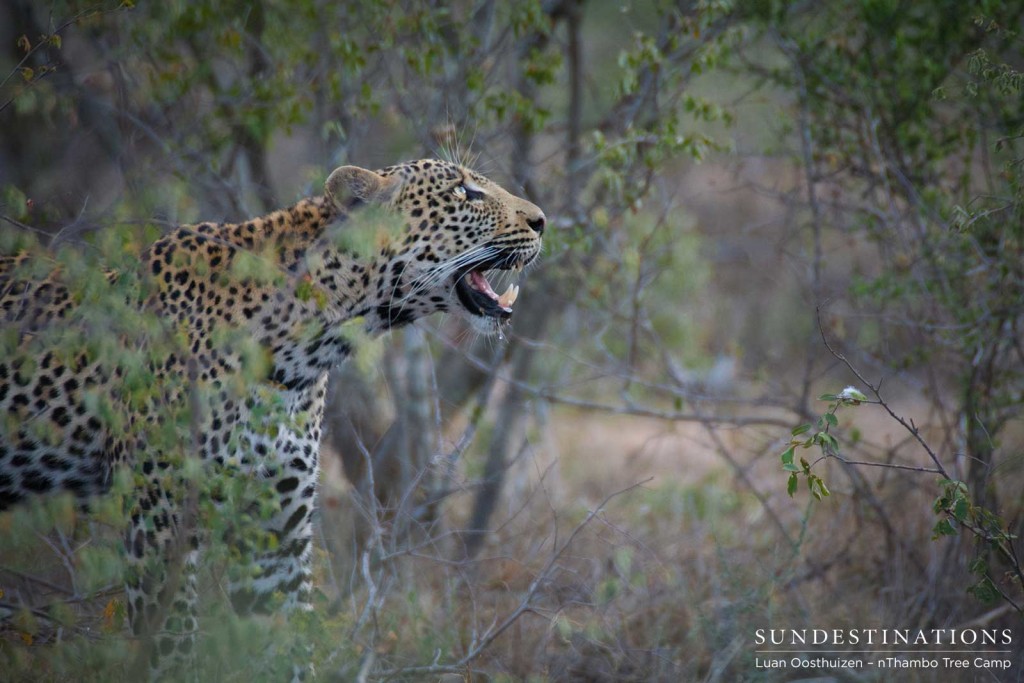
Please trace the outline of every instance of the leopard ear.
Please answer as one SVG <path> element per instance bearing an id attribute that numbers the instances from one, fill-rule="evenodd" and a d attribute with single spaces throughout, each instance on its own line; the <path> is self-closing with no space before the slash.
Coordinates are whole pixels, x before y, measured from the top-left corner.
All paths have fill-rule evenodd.
<path id="1" fill-rule="evenodd" d="M 346 208 L 352 199 L 357 199 L 367 203 L 388 204 L 397 198 L 402 183 L 399 175 L 383 176 L 375 172 L 355 166 L 343 166 L 334 170 L 325 182 L 325 190 L 327 195 L 334 204 L 340 208 Z"/>

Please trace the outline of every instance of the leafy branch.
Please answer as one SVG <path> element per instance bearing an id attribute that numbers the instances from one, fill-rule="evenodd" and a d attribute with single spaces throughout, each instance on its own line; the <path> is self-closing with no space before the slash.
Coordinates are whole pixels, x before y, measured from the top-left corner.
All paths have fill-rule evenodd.
<path id="1" fill-rule="evenodd" d="M 831 346 L 822 328 L 819 314 L 819 332 L 828 351 L 848 368 L 868 390 L 873 399 L 851 385 L 836 394 L 825 393 L 818 400 L 829 401 L 828 408 L 814 423 L 801 424 L 793 429 L 791 441 L 780 457 L 783 471 L 789 472 L 787 491 L 792 498 L 798 488 L 800 474 L 804 476 L 811 494 L 817 501 L 831 494 L 823 480 L 812 470 L 820 461 L 833 458 L 849 466 L 869 466 L 940 475 L 938 484 L 942 491 L 932 506 L 935 514 L 939 516 L 933 528 L 933 540 L 946 536 L 956 536 L 961 529 L 970 532 L 985 549 L 993 552 L 1009 564 L 1013 577 L 1019 586 L 1024 587 L 1024 571 L 1014 544 L 1017 537 L 1009 531 L 1004 520 L 991 510 L 972 501 L 967 484 L 949 475 L 933 448 L 926 442 L 915 422 L 898 415 L 881 395 L 881 381 L 871 384 L 846 357 Z M 842 455 L 840 442 L 831 431 L 839 425 L 838 411 L 842 408 L 857 407 L 863 404 L 873 404 L 881 407 L 922 446 L 935 467 L 928 467 L 850 460 Z M 969 563 L 969 571 L 980 579 L 967 589 L 969 593 L 984 602 L 1002 599 L 1023 616 L 1024 607 L 1016 601 L 992 579 L 991 568 L 983 554 Z M 797 448 L 819 448 L 822 456 L 813 462 L 801 457 L 798 463 L 794 461 Z"/>
<path id="2" fill-rule="evenodd" d="M 23 82 L 22 88 L 30 88 L 52 73 L 56 72 L 58 67 L 49 63 L 34 68 L 28 65 L 31 58 L 44 48 L 62 49 L 62 32 L 83 20 L 119 10 L 130 5 L 126 3 L 112 9 L 107 9 L 94 7 L 85 9 L 62 22 L 54 29 L 40 36 L 34 45 L 28 35 L 21 35 L 16 42 L 17 47 L 25 53 L 19 61 L 0 82 L 0 89 L 4 88 L 15 75 L 20 75 Z M 0 114 L 24 91 L 16 89 L 14 94 L 0 105 Z"/>

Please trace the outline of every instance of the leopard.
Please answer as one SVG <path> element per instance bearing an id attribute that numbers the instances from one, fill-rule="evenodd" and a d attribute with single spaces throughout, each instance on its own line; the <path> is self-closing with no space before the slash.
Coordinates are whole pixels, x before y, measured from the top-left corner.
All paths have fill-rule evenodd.
<path id="1" fill-rule="evenodd" d="M 195 400 L 183 386 L 205 386 L 199 427 L 182 436 L 201 467 L 259 480 L 274 502 L 258 524 L 275 542 L 254 549 L 256 571 L 228 582 L 227 593 L 234 610 L 243 616 L 311 610 L 313 524 L 317 501 L 326 389 L 330 370 L 354 354 L 361 343 L 436 313 L 457 313 L 480 335 L 497 336 L 510 324 L 519 284 L 498 295 L 487 277 L 509 270 L 513 279 L 538 259 L 547 220 L 541 208 L 458 162 L 423 158 L 374 170 L 352 165 L 338 167 L 325 179 L 324 192 L 263 216 L 233 223 L 208 222 L 172 227 L 142 251 L 137 266 L 148 287 L 128 309 L 145 311 L 185 341 L 180 351 L 150 361 L 150 381 L 176 386 L 160 396 L 168 404 Z M 159 681 L 195 654 L 199 598 L 196 575 L 205 544 L 190 515 L 187 494 L 168 486 L 168 475 L 184 465 L 142 441 L 114 432 L 87 396 L 112 391 L 125 376 L 116 363 L 38 347 L 39 332 L 72 319 L 79 299 L 58 273 L 34 281 L 18 275 L 21 256 L 0 260 L 0 322 L 17 333 L 19 355 L 31 361 L 0 360 L 0 510 L 64 491 L 85 504 L 108 493 L 120 470 L 134 472 L 125 508 L 124 548 L 130 565 L 124 590 L 129 628 L 148 643 L 149 678 Z M 265 359 L 265 372 L 239 392 L 228 390 L 244 359 L 221 342 L 227 329 L 245 335 Z M 366 244 L 342 239 L 361 216 L 373 214 L 396 224 Z M 257 278 L 239 267 L 247 258 L 272 259 L 278 278 Z M 159 421 L 159 406 L 132 407 L 131 420 Z M 270 402 L 290 418 L 268 430 L 264 407 Z M 46 439 L 30 423 L 46 425 Z M 177 572 L 171 558 L 182 558 Z"/>

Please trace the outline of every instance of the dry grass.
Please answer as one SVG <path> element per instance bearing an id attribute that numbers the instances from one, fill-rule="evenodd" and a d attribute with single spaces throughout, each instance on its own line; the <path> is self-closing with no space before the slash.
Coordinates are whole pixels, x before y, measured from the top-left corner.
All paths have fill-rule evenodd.
<path id="1" fill-rule="evenodd" d="M 876 471 L 850 473 L 835 466 L 822 471 L 834 494 L 823 502 L 809 504 L 803 491 L 790 500 L 776 456 L 757 458 L 737 447 L 736 451 L 793 543 L 781 537 L 768 512 L 718 456 L 699 425 L 672 425 L 648 419 L 604 417 L 561 409 L 550 419 L 551 429 L 512 470 L 495 526 L 479 559 L 465 560 L 456 532 L 465 522 L 470 492 L 450 498 L 440 521 L 420 536 L 413 555 L 400 552 L 382 565 L 388 593 L 376 612 L 381 624 L 358 632 L 361 651 L 374 649 L 376 666 L 391 671 L 460 661 L 489 629 L 518 612 L 515 621 L 462 670 L 463 680 L 526 681 L 676 681 L 789 680 L 791 676 L 754 668 L 756 628 L 948 628 L 982 624 L 988 628 L 1014 628 L 1018 622 L 1006 611 L 985 607 L 965 593 L 972 547 L 966 538 L 931 541 L 933 476 Z M 352 556 L 333 565 L 356 590 L 348 595 L 350 609 L 361 610 L 368 595 Z M 900 437 L 889 423 L 866 416 L 860 427 L 882 443 Z M 816 671 L 836 680 L 883 680 L 845 671 Z M 900 677 L 904 680 L 960 680 L 948 671 Z M 730 434 L 732 445 L 763 440 L 763 434 Z M 325 513 L 323 524 L 344 537 L 346 525 Z M 352 512 L 342 497 L 333 509 L 341 519 Z M 644 483 L 609 499 L 598 514 L 592 514 L 606 497 L 638 482 Z M 355 672 L 352 663 L 339 671 L 342 681 Z M 419 672 L 411 680 L 437 680 Z"/>

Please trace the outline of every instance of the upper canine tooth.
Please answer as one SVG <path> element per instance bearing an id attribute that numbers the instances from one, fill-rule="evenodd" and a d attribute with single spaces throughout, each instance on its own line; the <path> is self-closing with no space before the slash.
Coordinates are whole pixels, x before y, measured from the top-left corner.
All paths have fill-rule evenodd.
<path id="1" fill-rule="evenodd" d="M 514 303 L 518 295 L 519 287 L 516 285 L 510 284 L 504 293 L 498 297 L 498 304 L 505 308 L 510 308 Z"/>

